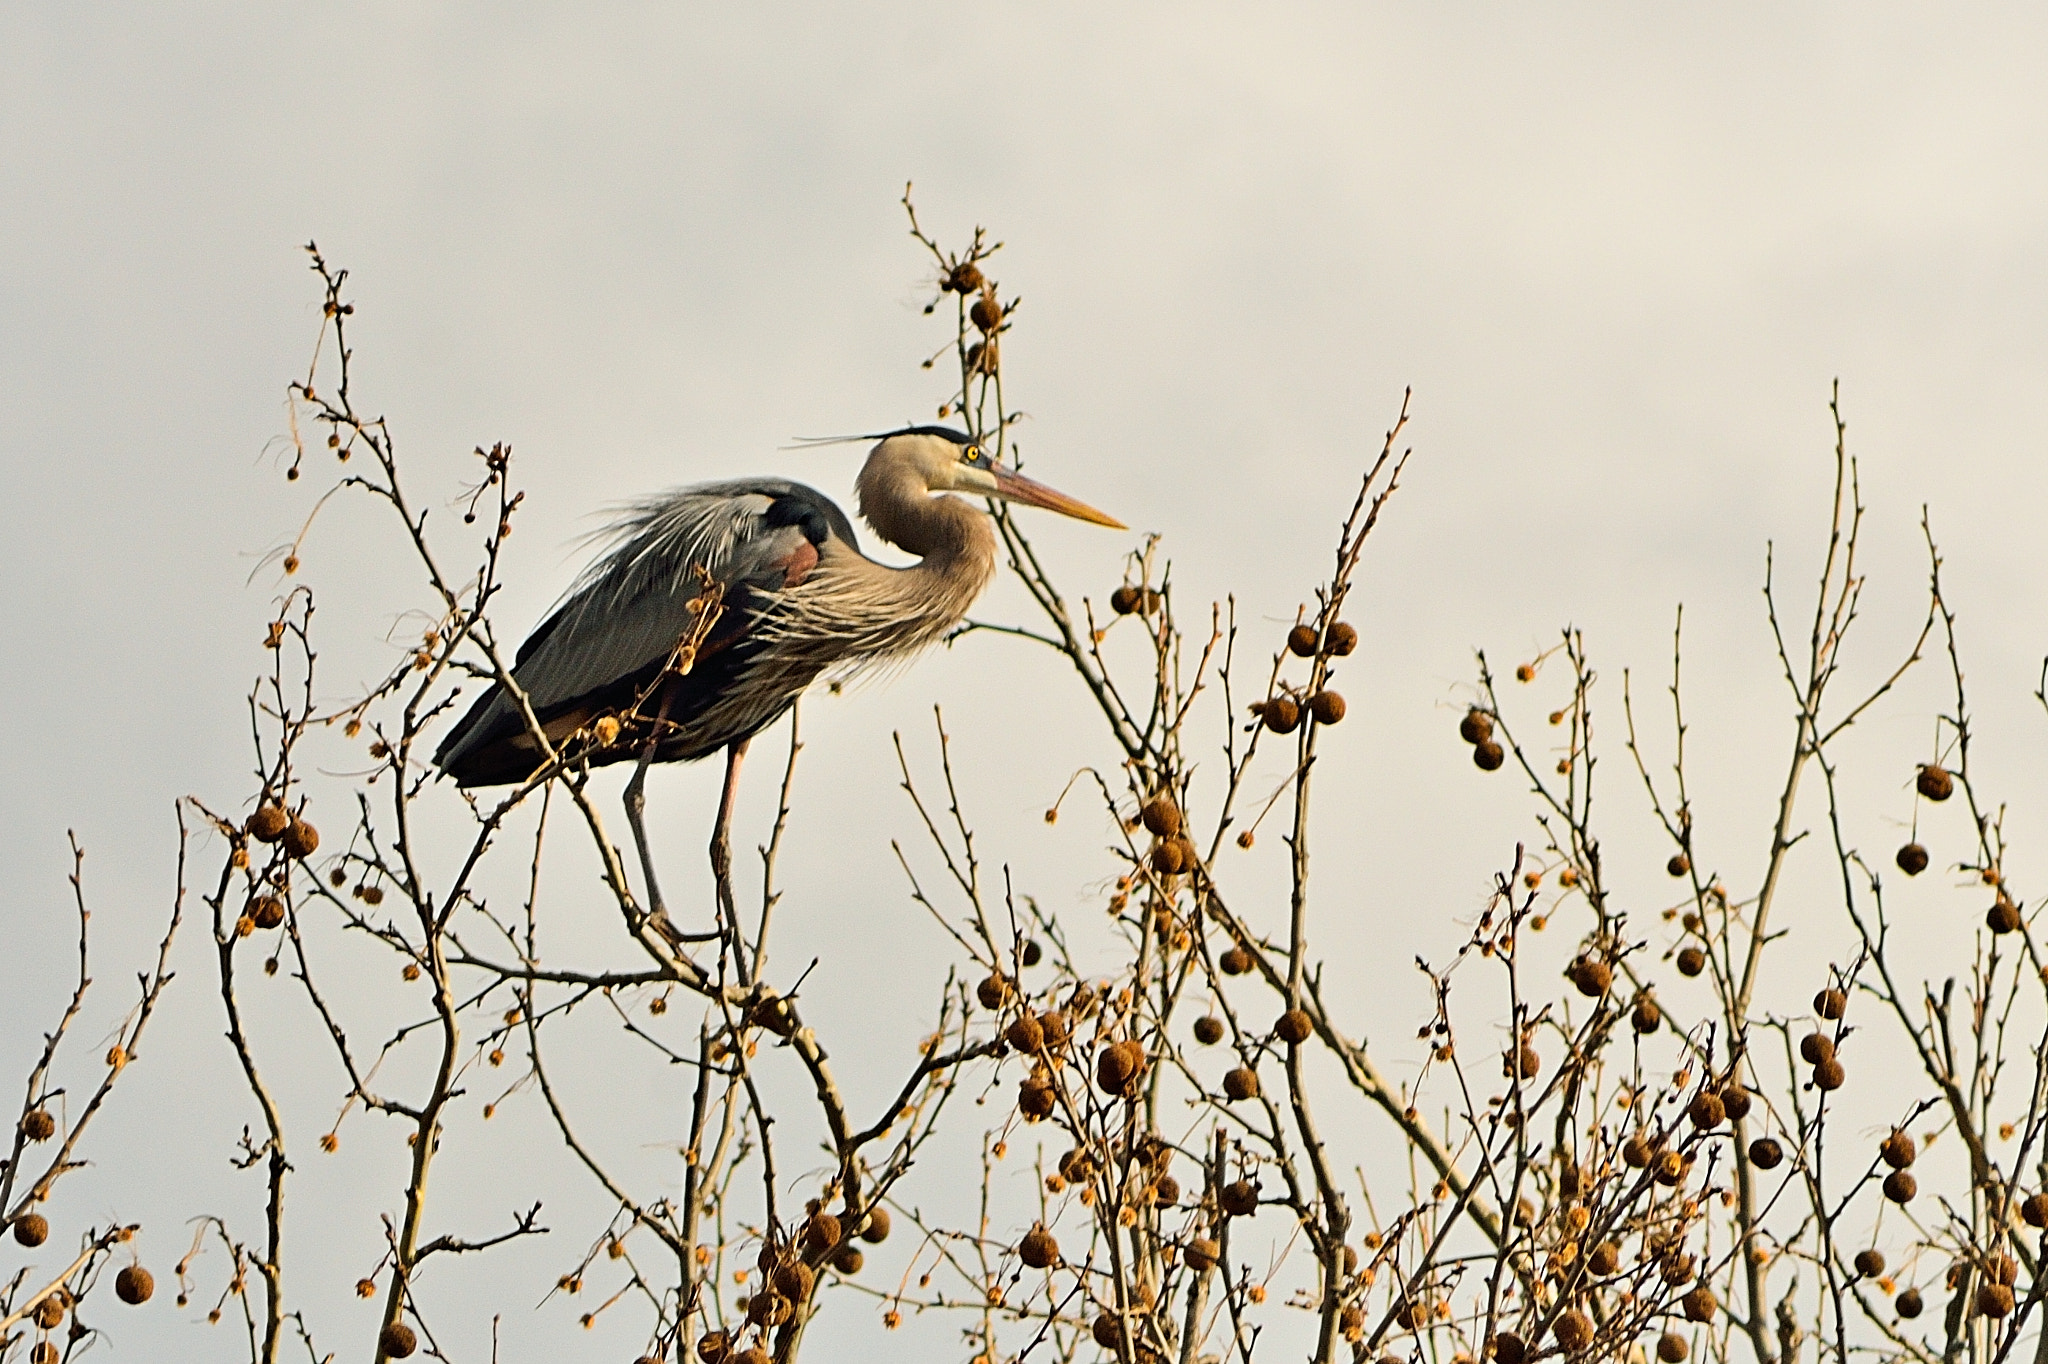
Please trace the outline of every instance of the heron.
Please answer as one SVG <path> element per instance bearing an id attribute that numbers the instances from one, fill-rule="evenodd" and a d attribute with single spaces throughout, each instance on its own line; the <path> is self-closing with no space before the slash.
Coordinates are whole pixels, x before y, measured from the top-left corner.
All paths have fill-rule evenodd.
<path id="1" fill-rule="evenodd" d="M 550 746 L 565 758 L 592 766 L 638 761 L 624 797 L 649 884 L 650 910 L 661 908 L 641 821 L 644 779 L 650 763 L 692 762 L 723 750 L 727 764 L 710 854 L 721 879 L 728 867 L 728 835 L 741 765 L 750 739 L 782 716 L 820 675 L 850 673 L 907 658 L 944 637 L 965 615 L 994 574 L 997 543 L 989 516 L 954 492 L 1036 507 L 1118 530 L 1120 521 L 1006 467 L 970 434 L 944 426 L 914 426 L 879 435 L 855 482 L 859 513 L 879 538 L 919 559 L 897 568 L 866 557 L 846 513 L 819 491 L 788 479 L 758 478 L 695 484 L 629 504 L 600 538 L 610 542 L 520 647 L 510 673 Z M 434 756 L 438 767 L 465 788 L 523 783 L 542 773 L 548 760 L 516 696 L 495 681 L 450 731 Z"/>

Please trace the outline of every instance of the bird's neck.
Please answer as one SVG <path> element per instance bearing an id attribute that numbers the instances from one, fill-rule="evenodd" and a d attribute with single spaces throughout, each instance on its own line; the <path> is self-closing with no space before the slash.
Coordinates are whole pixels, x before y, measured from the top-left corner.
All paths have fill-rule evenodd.
<path id="1" fill-rule="evenodd" d="M 994 555 L 994 537 L 986 516 L 960 498 L 932 494 L 911 469 L 871 467 L 864 470 L 856 486 L 861 515 L 884 541 L 924 559 L 929 565 L 951 564 L 963 559 L 985 559 L 992 567 Z"/>

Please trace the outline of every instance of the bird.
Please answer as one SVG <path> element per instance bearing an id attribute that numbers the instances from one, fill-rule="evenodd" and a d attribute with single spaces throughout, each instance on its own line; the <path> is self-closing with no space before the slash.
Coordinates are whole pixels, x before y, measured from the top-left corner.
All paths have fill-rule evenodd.
<path id="1" fill-rule="evenodd" d="M 783 716 L 818 676 L 860 671 L 907 658 L 944 637 L 964 616 L 994 575 L 997 543 L 989 515 L 954 492 L 1041 508 L 1106 527 L 1125 530 L 1122 522 L 1004 466 L 971 434 L 943 426 L 913 426 L 857 440 L 876 439 L 855 482 L 858 513 L 881 540 L 919 558 L 907 567 L 890 567 L 866 556 L 846 513 L 815 488 L 775 477 L 694 484 L 628 504 L 601 537 L 609 543 L 518 650 L 509 672 L 552 748 L 571 764 L 640 763 L 626 800 L 638 837 L 641 782 L 650 763 L 692 762 L 723 751 L 728 761 L 712 855 L 717 864 L 748 740 Z M 549 763 L 515 694 L 495 681 L 450 730 L 434 755 L 438 768 L 464 789 L 524 783 L 544 773 Z"/>

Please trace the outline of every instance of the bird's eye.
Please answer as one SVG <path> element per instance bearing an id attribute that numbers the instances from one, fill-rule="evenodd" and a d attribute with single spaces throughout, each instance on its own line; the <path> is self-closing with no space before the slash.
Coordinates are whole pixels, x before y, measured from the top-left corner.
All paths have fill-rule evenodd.
<path id="1" fill-rule="evenodd" d="M 988 453 L 978 444 L 970 444 L 963 447 L 961 453 L 962 462 L 972 467 L 984 469 L 991 467 L 992 461 Z"/>

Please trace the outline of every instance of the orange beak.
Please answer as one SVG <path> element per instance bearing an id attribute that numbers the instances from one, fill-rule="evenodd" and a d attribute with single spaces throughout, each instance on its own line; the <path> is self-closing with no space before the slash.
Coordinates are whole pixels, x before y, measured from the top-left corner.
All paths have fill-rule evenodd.
<path id="1" fill-rule="evenodd" d="M 1118 530 L 1129 529 L 1122 522 L 1065 494 L 1004 468 L 998 467 L 990 470 L 996 483 L 995 496 L 1014 503 L 1042 508 L 1084 521 Z"/>

